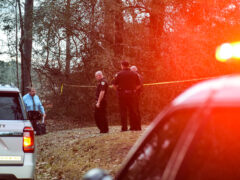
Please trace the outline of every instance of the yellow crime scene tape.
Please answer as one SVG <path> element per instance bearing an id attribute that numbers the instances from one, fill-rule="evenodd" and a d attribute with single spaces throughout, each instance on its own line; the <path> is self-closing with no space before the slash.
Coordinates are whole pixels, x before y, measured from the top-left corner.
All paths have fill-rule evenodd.
<path id="1" fill-rule="evenodd" d="M 214 78 L 216 77 L 205 77 L 207 78 L 203 78 L 193 79 L 185 80 L 171 81 L 165 82 L 151 83 L 143 84 L 143 86 L 151 86 L 158 85 L 173 84 L 180 83 L 189 82 L 198 81 L 210 79 Z"/>
<path id="2" fill-rule="evenodd" d="M 192 79 L 186 80 L 170 81 L 163 82 L 151 83 L 146 83 L 142 85 L 144 86 L 153 86 L 158 85 L 173 84 L 188 82 L 191 82 L 205 80 L 215 78 L 217 77 L 205 77 L 207 78 L 202 78 Z M 96 86 L 82 85 L 76 85 L 63 83 L 61 86 L 61 91 L 60 89 L 61 95 L 63 91 L 63 87 L 66 86 L 72 87 L 83 88 L 96 88 Z M 111 85 L 108 87 L 112 88 L 113 86 Z"/>
<path id="3" fill-rule="evenodd" d="M 217 60 L 223 62 L 225 62 L 232 59 L 240 59 L 240 43 L 239 41 L 237 42 L 227 43 L 223 43 L 221 46 L 217 47 L 215 55 Z M 198 81 L 210 79 L 215 78 L 217 77 L 207 77 L 205 78 L 201 78 L 184 80 L 172 81 L 163 82 L 151 83 L 146 83 L 142 85 L 144 86 L 153 86 L 157 85 L 174 84 L 188 82 Z M 61 93 L 62 95 L 64 85 L 65 86 L 77 87 L 82 88 L 96 88 L 96 86 L 80 85 L 62 84 L 61 87 Z M 114 87 L 111 84 L 110 88 Z"/>

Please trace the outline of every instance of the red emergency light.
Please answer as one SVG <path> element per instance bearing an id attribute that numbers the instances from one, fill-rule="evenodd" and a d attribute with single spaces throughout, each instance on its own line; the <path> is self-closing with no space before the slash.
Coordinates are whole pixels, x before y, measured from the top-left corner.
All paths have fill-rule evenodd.
<path id="1" fill-rule="evenodd" d="M 218 61 L 225 62 L 231 59 L 240 59 L 240 42 L 234 42 L 232 43 L 225 43 L 218 47 L 217 46 L 216 53 L 216 58 Z"/>

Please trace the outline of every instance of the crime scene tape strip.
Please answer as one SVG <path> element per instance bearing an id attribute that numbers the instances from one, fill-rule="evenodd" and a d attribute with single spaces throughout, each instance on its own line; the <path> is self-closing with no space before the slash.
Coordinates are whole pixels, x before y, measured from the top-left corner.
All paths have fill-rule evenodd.
<path id="1" fill-rule="evenodd" d="M 89 88 L 95 88 L 97 86 L 93 86 L 81 85 L 76 85 L 66 84 L 62 84 L 62 86 L 66 85 L 64 86 L 76 87 Z"/>
<path id="2" fill-rule="evenodd" d="M 217 77 L 205 77 L 207 78 L 202 78 L 192 79 L 186 80 L 170 81 L 165 82 L 151 83 L 146 83 L 142 85 L 144 86 L 153 86 L 158 85 L 173 84 L 180 83 L 189 82 L 198 81 L 210 79 L 215 78 Z M 63 91 L 63 86 L 77 87 L 80 88 L 96 88 L 96 86 L 79 85 L 64 84 L 62 84 L 61 87 L 61 95 Z M 110 85 L 110 88 L 112 88 L 112 85 Z"/>
<path id="3" fill-rule="evenodd" d="M 62 84 L 61 87 L 60 93 L 61 95 L 63 91 L 63 87 L 66 86 L 74 87 L 87 88 L 96 88 L 96 86 L 92 86 L 82 85 L 76 85 L 66 84 Z"/>
<path id="4" fill-rule="evenodd" d="M 202 78 L 194 79 L 186 80 L 172 81 L 165 82 L 151 83 L 143 84 L 143 86 L 149 86 L 160 85 L 169 84 L 173 84 L 187 82 L 199 81 L 204 80 L 215 78 L 217 77 L 208 77 L 206 78 Z"/>

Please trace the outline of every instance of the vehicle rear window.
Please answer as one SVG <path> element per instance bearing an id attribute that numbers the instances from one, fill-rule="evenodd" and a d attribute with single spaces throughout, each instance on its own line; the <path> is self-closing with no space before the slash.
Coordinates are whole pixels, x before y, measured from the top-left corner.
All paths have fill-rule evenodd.
<path id="1" fill-rule="evenodd" d="M 20 98 L 18 94 L 16 93 L 1 93 L 0 96 L 0 120 L 22 120 L 24 119 L 22 109 L 20 103 Z"/>

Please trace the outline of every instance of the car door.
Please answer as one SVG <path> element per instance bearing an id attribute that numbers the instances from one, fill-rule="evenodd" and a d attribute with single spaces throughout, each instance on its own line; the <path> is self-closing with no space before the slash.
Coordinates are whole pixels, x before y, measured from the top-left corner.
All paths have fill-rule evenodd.
<path id="1" fill-rule="evenodd" d="M 186 109 L 182 109 L 171 112 L 173 113 L 169 113 L 164 117 L 163 117 L 148 135 L 139 147 L 126 164 L 120 173 L 116 178 L 118 180 L 159 180 L 161 179 L 171 156 L 176 145 L 189 120 L 194 115 L 197 110 L 196 108 L 188 108 Z"/>
<path id="2" fill-rule="evenodd" d="M 18 92 L 14 93 L 4 93 L 0 92 L 0 165 L 22 165 L 23 163 L 24 158 L 23 145 L 23 138 L 24 118 L 24 114 L 23 105 L 21 104 L 21 100 L 20 96 Z"/>

